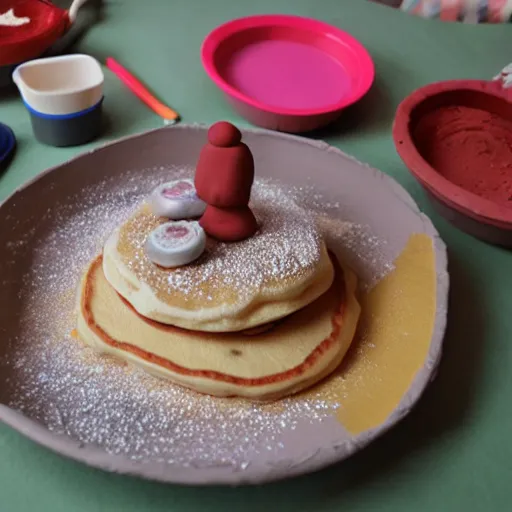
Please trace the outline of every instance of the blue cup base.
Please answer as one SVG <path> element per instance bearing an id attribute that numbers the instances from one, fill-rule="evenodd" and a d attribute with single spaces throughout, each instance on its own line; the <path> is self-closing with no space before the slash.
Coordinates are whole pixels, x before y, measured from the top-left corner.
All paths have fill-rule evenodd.
<path id="1" fill-rule="evenodd" d="M 33 131 L 36 138 L 41 143 L 57 147 L 65 147 L 81 145 L 89 142 L 98 137 L 101 131 L 102 123 L 102 105 L 101 103 L 95 108 L 90 110 L 84 114 L 76 117 L 62 118 L 40 117 L 30 111 L 30 115 Z"/>
<path id="2" fill-rule="evenodd" d="M 87 109 L 77 112 L 66 114 L 58 114 L 54 115 L 42 113 L 35 110 L 28 104 L 24 100 L 24 103 L 30 115 L 33 131 L 36 138 L 39 142 L 49 145 L 58 147 L 75 146 L 84 144 L 91 141 L 100 134 L 102 127 L 102 111 L 103 97 L 97 104 Z"/>

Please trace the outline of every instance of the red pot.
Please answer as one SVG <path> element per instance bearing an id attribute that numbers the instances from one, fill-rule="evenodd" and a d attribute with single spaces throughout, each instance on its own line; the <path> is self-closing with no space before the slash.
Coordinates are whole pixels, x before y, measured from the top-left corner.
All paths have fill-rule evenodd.
<path id="1" fill-rule="evenodd" d="M 408 168 L 428 193 L 439 212 L 461 229 L 477 237 L 492 243 L 512 247 L 512 89 L 504 89 L 500 81 L 459 80 L 435 83 L 419 89 L 406 98 L 398 107 L 393 126 L 393 137 L 397 151 Z"/>
<path id="2" fill-rule="evenodd" d="M 11 66 L 38 57 L 53 45 L 70 27 L 76 8 L 72 12 L 59 8 L 47 0 L 0 0 L 0 13 L 3 14 L 11 10 L 17 18 L 25 18 L 30 21 L 21 24 L 9 26 L 0 25 L 0 66 Z M 74 2 L 75 6 L 84 2 Z"/>

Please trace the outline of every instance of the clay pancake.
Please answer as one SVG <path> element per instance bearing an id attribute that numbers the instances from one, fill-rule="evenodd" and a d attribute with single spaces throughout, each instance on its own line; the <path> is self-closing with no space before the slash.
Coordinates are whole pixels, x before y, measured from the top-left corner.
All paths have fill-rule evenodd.
<path id="1" fill-rule="evenodd" d="M 103 270 L 108 281 L 140 314 L 155 321 L 192 330 L 216 332 L 240 331 L 273 321 L 286 316 L 314 301 L 330 287 L 334 273 L 325 245 L 317 229 L 314 218 L 278 189 L 255 186 L 253 195 L 252 208 L 261 226 L 259 232 L 251 238 L 237 243 L 223 243 L 209 239 L 204 253 L 199 259 L 188 265 L 171 269 L 161 268 L 150 261 L 144 249 L 148 234 L 166 220 L 155 216 L 147 205 L 143 205 L 127 222 L 112 233 L 104 247 Z"/>
<path id="2" fill-rule="evenodd" d="M 340 363 L 353 339 L 360 311 L 355 294 L 357 279 L 351 271 L 336 264 L 336 276 L 329 290 L 308 306 L 284 319 L 272 329 L 263 333 L 246 336 L 240 333 L 214 333 L 189 331 L 152 321 L 140 315 L 110 286 L 103 273 L 101 256 L 91 263 L 82 281 L 77 329 L 80 338 L 92 347 L 137 365 L 149 372 L 199 392 L 217 396 L 237 396 L 257 400 L 273 400 L 295 393 L 315 383 L 333 371 Z"/>

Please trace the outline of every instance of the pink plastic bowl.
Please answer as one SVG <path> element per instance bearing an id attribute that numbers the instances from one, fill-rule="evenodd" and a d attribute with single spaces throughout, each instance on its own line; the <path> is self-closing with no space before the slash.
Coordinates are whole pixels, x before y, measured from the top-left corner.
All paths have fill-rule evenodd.
<path id="1" fill-rule="evenodd" d="M 282 15 L 266 15 L 249 17 L 233 20 L 214 29 L 206 38 L 202 47 L 202 61 L 206 71 L 215 84 L 225 93 L 229 101 L 239 113 L 253 124 L 266 128 L 293 133 L 306 132 L 326 125 L 338 117 L 344 108 L 354 103 L 367 93 L 373 82 L 375 73 L 373 61 L 364 47 L 350 35 L 330 25 L 313 19 Z"/>

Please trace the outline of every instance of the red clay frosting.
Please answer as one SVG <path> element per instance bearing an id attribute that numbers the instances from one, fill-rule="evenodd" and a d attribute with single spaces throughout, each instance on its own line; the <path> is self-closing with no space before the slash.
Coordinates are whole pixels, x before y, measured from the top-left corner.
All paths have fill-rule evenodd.
<path id="1" fill-rule="evenodd" d="M 242 240 L 251 236 L 257 231 L 257 225 L 256 220 L 248 205 L 254 176 L 254 160 L 249 148 L 241 142 L 241 133 L 236 127 L 227 122 L 220 122 L 211 126 L 208 132 L 208 142 L 202 149 L 196 169 L 195 180 L 195 185 L 198 196 L 208 205 L 200 223 L 207 234 L 222 241 L 231 242 Z"/>

